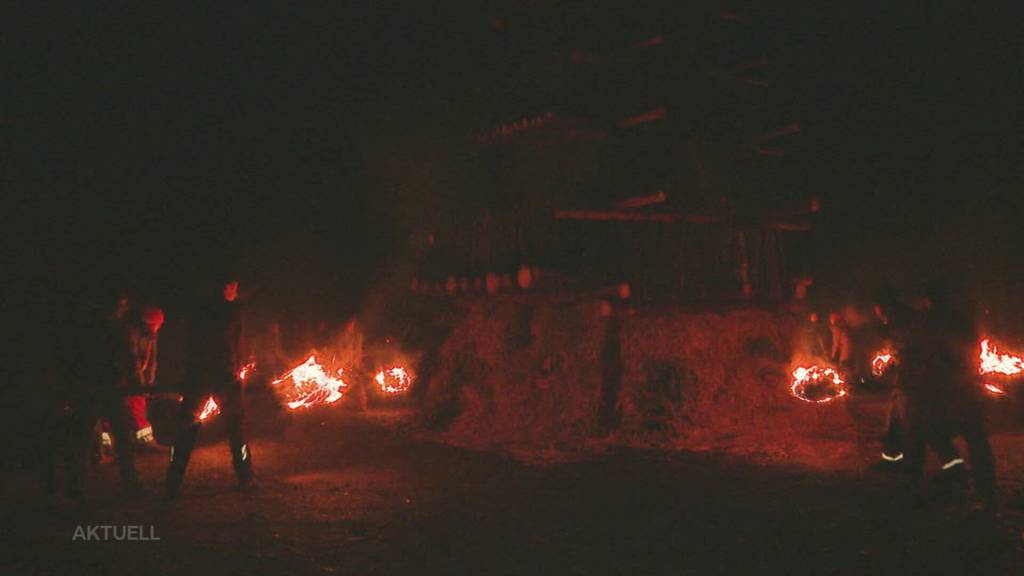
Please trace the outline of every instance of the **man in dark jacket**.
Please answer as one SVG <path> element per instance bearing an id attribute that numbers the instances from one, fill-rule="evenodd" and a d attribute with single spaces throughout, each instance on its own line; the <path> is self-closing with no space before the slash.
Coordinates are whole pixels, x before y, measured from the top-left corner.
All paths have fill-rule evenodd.
<path id="1" fill-rule="evenodd" d="M 926 345 L 915 332 L 923 329 L 930 321 L 929 310 L 915 310 L 903 303 L 895 289 L 889 285 L 884 285 L 875 298 L 874 311 L 880 325 L 880 343 L 870 355 L 883 349 L 896 358 L 896 366 L 892 366 L 876 377 L 892 389 L 887 412 L 886 432 L 883 437 L 882 461 L 878 463 L 881 469 L 895 470 L 897 464 L 904 464 L 905 448 L 909 438 L 919 438 L 932 448 L 942 463 L 945 478 L 963 478 L 963 463 L 952 441 L 953 435 L 939 427 L 920 437 L 924 428 L 912 429 L 908 412 L 908 386 L 920 391 L 928 385 L 922 372 L 920 357 L 908 356 L 908 347 Z M 918 464 L 912 461 L 911 468 Z"/>
<path id="2" fill-rule="evenodd" d="M 934 284 L 928 288 L 928 310 L 913 324 L 905 353 L 904 388 L 906 396 L 909 425 L 906 448 L 909 472 L 914 480 L 919 479 L 922 473 L 926 446 L 940 447 L 958 434 L 963 437 L 968 448 L 970 463 L 970 473 L 976 494 L 982 506 L 989 509 L 994 506 L 996 493 L 995 463 L 986 428 L 982 390 L 977 375 L 977 334 L 971 321 L 954 309 L 950 293 L 942 284 Z M 944 473 L 962 472 L 963 460 L 954 453 L 952 460 L 940 453 Z"/>
<path id="3" fill-rule="evenodd" d="M 68 474 L 69 491 L 74 498 L 81 494 L 84 459 L 93 446 L 95 424 L 99 418 L 110 421 L 122 482 L 129 493 L 138 493 L 141 489 L 135 467 L 135 445 L 131 417 L 117 389 L 132 386 L 134 362 L 127 321 L 127 298 L 118 298 L 116 309 L 101 323 L 93 323 L 77 332 L 81 334 L 72 348 L 77 351 L 73 362 L 78 382 L 66 402 L 72 433 L 72 446 L 69 453 Z"/>
<path id="4" fill-rule="evenodd" d="M 227 425 L 234 468 L 239 482 L 239 489 L 254 488 L 251 451 L 245 440 L 242 389 L 238 374 L 246 358 L 242 349 L 242 312 L 238 297 L 238 280 L 230 279 L 223 283 L 221 299 L 205 308 L 192 322 L 190 365 L 183 395 L 180 418 L 182 426 L 171 452 L 171 461 L 166 480 L 166 499 L 176 498 L 199 431 L 198 416 L 207 400 L 212 397 L 219 407 Z"/>

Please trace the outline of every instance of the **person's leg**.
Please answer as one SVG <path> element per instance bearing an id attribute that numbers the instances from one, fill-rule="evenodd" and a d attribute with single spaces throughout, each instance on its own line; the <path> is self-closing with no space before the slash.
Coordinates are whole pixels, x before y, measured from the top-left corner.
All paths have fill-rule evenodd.
<path id="1" fill-rule="evenodd" d="M 148 402 L 146 397 L 142 395 L 126 396 L 123 400 L 124 405 L 130 416 L 130 420 L 135 436 L 136 442 L 143 443 L 151 443 L 155 442 L 151 424 L 147 417 Z"/>
<path id="2" fill-rule="evenodd" d="M 169 499 L 175 498 L 183 480 L 186 469 L 199 432 L 199 425 L 196 420 L 197 414 L 208 396 L 195 393 L 189 393 L 184 396 L 179 413 L 179 430 L 171 450 L 170 464 L 166 476 L 165 497 Z"/>
<path id="3" fill-rule="evenodd" d="M 34 424 L 37 428 L 35 432 L 31 446 L 32 454 L 34 455 L 41 483 L 44 490 L 49 496 L 57 493 L 57 472 L 59 455 L 62 447 L 60 435 L 61 425 L 59 407 L 54 403 L 41 406 L 38 413 L 33 415 Z"/>
<path id="4" fill-rule="evenodd" d="M 883 436 L 882 445 L 882 462 L 891 463 L 902 462 L 905 456 L 903 447 L 905 438 L 907 434 L 903 393 L 898 389 L 894 389 L 890 396 L 887 414 L 886 430 Z"/>
<path id="5" fill-rule="evenodd" d="M 128 490 L 138 490 L 139 484 L 135 467 L 135 440 L 131 417 L 120 398 L 108 398 L 103 401 L 107 415 L 110 421 L 122 481 Z"/>
<path id="6" fill-rule="evenodd" d="M 924 469 L 926 461 L 926 448 L 929 442 L 931 426 L 931 414 L 921 402 L 915 402 L 908 398 L 906 405 L 906 434 L 904 444 L 905 456 L 904 469 L 908 482 L 911 499 L 919 502 L 923 494 L 923 487 Z"/>
<path id="7" fill-rule="evenodd" d="M 221 407 L 221 413 L 228 430 L 229 442 L 233 465 L 241 488 L 249 485 L 253 479 L 251 450 L 245 438 L 244 406 L 241 385 L 232 377 L 227 377 L 219 389 L 217 400 Z"/>
<path id="8" fill-rule="evenodd" d="M 994 504 L 996 496 L 996 469 L 994 456 L 988 436 L 987 428 L 983 416 L 979 412 L 967 414 L 964 419 L 962 430 L 963 436 L 968 448 L 970 471 L 976 495 L 984 504 Z"/>
<path id="9" fill-rule="evenodd" d="M 83 491 L 84 465 L 95 449 L 98 437 L 97 430 L 100 418 L 100 408 L 98 400 L 94 398 L 82 398 L 72 404 L 72 412 L 70 416 L 70 437 L 68 450 L 66 455 L 67 491 L 69 496 L 76 499 L 80 497 Z"/>

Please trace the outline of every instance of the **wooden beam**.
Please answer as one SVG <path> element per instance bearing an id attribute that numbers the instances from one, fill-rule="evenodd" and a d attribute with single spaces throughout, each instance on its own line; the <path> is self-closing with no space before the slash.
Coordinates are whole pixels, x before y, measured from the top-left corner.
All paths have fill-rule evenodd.
<path id="1" fill-rule="evenodd" d="M 705 215 L 690 215 L 674 213 L 647 213 L 619 210 L 556 210 L 554 214 L 556 219 L 565 220 L 604 221 L 627 221 L 640 222 L 645 221 L 671 223 L 683 222 L 697 224 L 713 224 L 719 222 L 717 218 Z"/>
<path id="2" fill-rule="evenodd" d="M 794 122 L 772 132 L 766 134 L 762 136 L 762 140 L 769 140 L 785 136 L 796 134 L 801 132 L 801 126 L 799 122 Z"/>
<path id="3" fill-rule="evenodd" d="M 619 128 L 627 128 L 646 123 L 657 121 L 662 119 L 666 116 L 667 112 L 666 108 L 662 106 L 641 114 L 625 118 L 618 123 Z"/>
<path id="4" fill-rule="evenodd" d="M 664 191 L 659 191 L 653 194 L 629 198 L 619 201 L 614 204 L 614 208 L 622 209 L 637 208 L 651 205 L 664 203 L 668 197 Z"/>
<path id="5" fill-rule="evenodd" d="M 721 220 L 715 216 L 672 213 L 648 213 L 618 210 L 555 210 L 554 217 L 559 220 L 571 220 L 601 222 L 658 222 L 671 224 L 684 223 L 703 225 L 719 224 Z M 807 231 L 812 228 L 810 224 L 799 223 L 777 220 L 769 220 L 758 223 L 761 227 L 783 231 Z"/>

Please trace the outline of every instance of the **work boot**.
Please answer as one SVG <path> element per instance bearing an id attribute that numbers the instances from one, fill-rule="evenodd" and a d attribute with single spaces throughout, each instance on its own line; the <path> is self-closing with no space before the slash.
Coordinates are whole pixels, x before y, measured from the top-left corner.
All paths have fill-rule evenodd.
<path id="1" fill-rule="evenodd" d="M 115 462 L 113 443 L 111 435 L 107 432 L 101 432 L 101 440 L 98 452 L 98 458 L 94 463 L 101 464 L 105 464 Z"/>
<path id="2" fill-rule="evenodd" d="M 163 498 L 165 502 L 174 500 L 176 499 L 183 480 L 183 471 L 178 470 L 172 463 L 172 465 L 168 470 L 165 482 L 165 490 Z"/>
<path id="3" fill-rule="evenodd" d="M 252 458 L 252 454 L 247 442 L 236 446 L 232 446 L 232 458 L 234 469 L 241 485 L 241 483 L 249 481 L 253 477 Z"/>
<path id="4" fill-rule="evenodd" d="M 163 498 L 162 498 L 164 502 L 169 502 L 177 499 L 179 489 L 180 485 L 180 480 L 176 481 L 173 481 L 169 478 L 166 483 Z"/>
<path id="5" fill-rule="evenodd" d="M 237 486 L 237 490 L 241 492 L 252 492 L 258 488 L 258 484 L 256 481 L 255 477 L 250 474 L 246 477 L 240 478 Z"/>
<path id="6" fill-rule="evenodd" d="M 136 432 L 136 449 L 145 452 L 166 452 L 165 448 L 157 443 L 151 426 L 148 426 Z"/>

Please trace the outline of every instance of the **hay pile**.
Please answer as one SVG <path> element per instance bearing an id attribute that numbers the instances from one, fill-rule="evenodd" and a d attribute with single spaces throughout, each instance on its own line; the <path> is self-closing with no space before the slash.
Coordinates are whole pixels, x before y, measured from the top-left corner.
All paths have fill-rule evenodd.
<path id="1" fill-rule="evenodd" d="M 601 365 L 599 358 L 604 332 L 595 303 L 545 306 L 523 299 L 511 300 L 495 299 L 473 303 L 440 351 L 440 362 L 429 383 L 425 408 L 428 424 L 447 427 L 449 437 L 462 443 L 478 445 L 493 444 L 545 447 L 578 445 L 595 433 L 596 417 L 601 399 Z"/>
<path id="2" fill-rule="evenodd" d="M 520 296 L 485 299 L 470 303 L 439 352 L 437 368 L 431 374 L 422 407 L 426 423 L 444 431 L 445 440 L 478 447 L 496 445 L 515 452 L 579 451 L 583 447 L 618 443 L 759 453 L 797 450 L 800 440 L 852 438 L 852 423 L 842 402 L 815 406 L 793 398 L 788 391 L 793 323 L 782 314 L 762 309 L 742 309 L 720 312 L 689 312 L 676 309 L 647 310 L 601 316 L 601 301 L 558 303 Z"/>
<path id="3" fill-rule="evenodd" d="M 798 443 L 802 440 L 845 438 L 852 435 L 852 423 L 843 402 L 814 405 L 795 399 L 789 392 L 794 322 L 785 315 L 762 309 L 738 309 L 719 313 L 670 310 L 649 311 L 624 320 L 622 338 L 623 384 L 619 399 L 623 414 L 622 434 L 634 442 L 664 444 L 693 449 L 727 448 L 743 452 L 773 451 L 781 443 Z"/>

